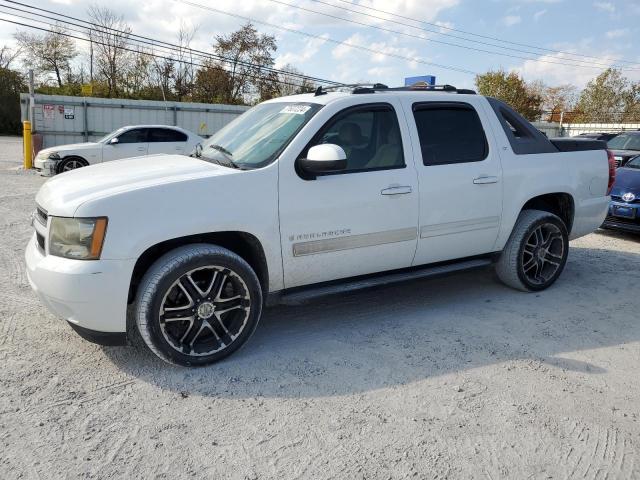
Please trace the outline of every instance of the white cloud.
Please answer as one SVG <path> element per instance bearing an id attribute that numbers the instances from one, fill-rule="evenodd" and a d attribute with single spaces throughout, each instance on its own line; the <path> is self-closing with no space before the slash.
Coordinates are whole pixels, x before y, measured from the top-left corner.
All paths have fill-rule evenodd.
<path id="1" fill-rule="evenodd" d="M 606 37 L 610 39 L 613 39 L 622 37 L 626 36 L 629 32 L 629 30 L 625 28 L 621 29 L 617 29 L 606 32 Z"/>
<path id="2" fill-rule="evenodd" d="M 328 34 L 324 34 L 319 38 L 311 38 L 303 41 L 303 47 L 295 46 L 295 51 L 288 51 L 279 55 L 275 60 L 275 65 L 277 69 L 287 64 L 291 64 L 297 66 L 303 64 L 314 57 L 325 43 L 328 36 Z"/>
<path id="3" fill-rule="evenodd" d="M 535 60 L 527 60 L 519 67 L 515 68 L 526 80 L 542 80 L 550 85 L 572 84 L 579 88 L 584 88 L 588 82 L 594 78 L 609 66 L 614 66 L 620 57 L 613 53 L 605 51 L 589 53 L 598 59 L 585 58 L 581 63 L 580 57 L 570 55 L 584 51 L 584 46 L 588 44 L 583 42 L 580 48 L 566 46 L 562 49 L 567 53 L 562 52 L 540 56 Z M 625 75 L 632 80 L 637 80 L 640 76 L 636 71 L 624 71 Z M 575 64 L 585 65 L 589 63 L 598 63 L 598 67 L 590 68 L 580 67 Z"/>
<path id="4" fill-rule="evenodd" d="M 534 14 L 533 19 L 534 17 L 534 21 L 538 21 L 541 17 L 547 13 L 547 10 L 545 9 L 538 11 Z"/>
<path id="5" fill-rule="evenodd" d="M 504 25 L 510 27 L 515 25 L 521 23 L 522 18 L 518 15 L 506 15 L 508 16 L 503 17 L 502 21 Z"/>
<path id="6" fill-rule="evenodd" d="M 610 2 L 597 1 L 593 3 L 593 6 L 597 8 L 605 11 L 610 13 L 614 13 L 616 9 L 616 8 L 614 4 Z"/>

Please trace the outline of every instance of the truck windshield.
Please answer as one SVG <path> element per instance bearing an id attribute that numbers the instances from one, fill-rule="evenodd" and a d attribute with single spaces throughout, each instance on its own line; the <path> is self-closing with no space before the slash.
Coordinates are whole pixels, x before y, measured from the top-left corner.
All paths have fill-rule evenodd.
<path id="1" fill-rule="evenodd" d="M 274 161 L 305 124 L 313 117 L 322 106 L 318 104 L 297 102 L 276 102 L 274 103 L 263 103 L 252 108 L 231 122 L 204 142 L 198 156 L 206 160 L 210 160 L 223 165 L 246 169 L 260 168 Z"/>
<path id="2" fill-rule="evenodd" d="M 611 139 L 608 143 L 608 147 L 612 149 L 629 150 L 640 150 L 640 135 L 621 134 Z"/>

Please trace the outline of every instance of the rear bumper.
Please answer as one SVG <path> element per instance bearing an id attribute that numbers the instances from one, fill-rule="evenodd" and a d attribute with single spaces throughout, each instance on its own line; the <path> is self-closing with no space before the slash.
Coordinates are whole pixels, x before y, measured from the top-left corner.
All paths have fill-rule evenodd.
<path id="1" fill-rule="evenodd" d="M 97 338 L 106 334 L 126 334 L 126 317 L 128 290 L 135 260 L 108 260 L 90 261 L 74 260 L 43 254 L 36 245 L 36 241 L 33 237 L 26 248 L 25 257 L 29 283 L 44 305 L 55 315 L 68 321 L 77 331 L 86 333 L 87 337 Z"/>
<path id="2" fill-rule="evenodd" d="M 610 196 L 589 198 L 576 204 L 575 208 L 574 222 L 570 234 L 570 239 L 572 240 L 594 232 L 601 225 L 607 214 L 609 208 Z"/>

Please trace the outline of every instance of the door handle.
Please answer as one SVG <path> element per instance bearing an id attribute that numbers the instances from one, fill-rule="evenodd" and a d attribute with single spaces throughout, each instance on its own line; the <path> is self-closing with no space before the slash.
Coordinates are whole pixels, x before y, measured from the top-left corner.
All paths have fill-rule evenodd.
<path id="1" fill-rule="evenodd" d="M 381 195 L 395 195 L 408 194 L 412 193 L 412 189 L 411 186 L 389 186 L 389 187 L 382 190 L 381 191 Z"/>
<path id="2" fill-rule="evenodd" d="M 144 151 L 147 150 L 143 147 L 138 147 L 137 150 L 140 151 Z"/>
<path id="3" fill-rule="evenodd" d="M 482 176 L 475 178 L 473 181 L 474 184 L 490 184 L 497 183 L 498 181 L 498 177 L 496 176 Z"/>

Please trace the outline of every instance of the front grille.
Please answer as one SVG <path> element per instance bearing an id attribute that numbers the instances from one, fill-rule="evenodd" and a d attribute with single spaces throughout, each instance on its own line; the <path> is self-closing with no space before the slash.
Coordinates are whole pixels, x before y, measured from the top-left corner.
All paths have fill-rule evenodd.
<path id="1" fill-rule="evenodd" d="M 605 223 L 611 223 L 629 225 L 633 226 L 640 227 L 640 223 L 639 219 L 632 219 L 613 216 L 610 215 L 605 218 Z"/>
<path id="2" fill-rule="evenodd" d="M 617 159 L 616 158 L 615 163 L 616 168 L 620 167 L 622 162 L 622 160 L 621 159 Z"/>
<path id="3" fill-rule="evenodd" d="M 640 197 L 636 197 L 633 201 L 629 202 L 623 200 L 621 196 L 613 195 L 611 195 L 611 199 L 617 202 L 629 204 L 635 204 L 640 203 Z"/>

